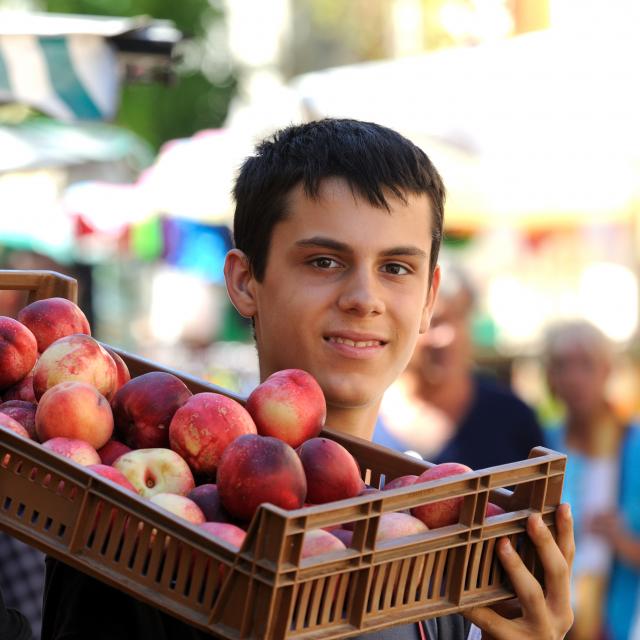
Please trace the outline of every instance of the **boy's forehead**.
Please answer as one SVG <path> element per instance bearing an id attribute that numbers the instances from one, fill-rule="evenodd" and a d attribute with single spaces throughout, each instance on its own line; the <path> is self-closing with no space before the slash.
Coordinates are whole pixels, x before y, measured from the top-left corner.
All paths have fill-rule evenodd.
<path id="1" fill-rule="evenodd" d="M 388 213 L 388 208 L 383 204 L 375 204 L 371 197 L 365 193 L 356 185 L 341 176 L 328 176 L 319 180 L 313 191 L 307 188 L 302 181 L 295 184 L 288 193 L 286 197 L 286 215 L 290 215 L 301 209 L 305 209 L 307 205 L 313 205 L 317 208 L 334 207 L 337 199 L 357 207 L 361 203 L 377 208 Z M 420 213 L 426 216 L 431 227 L 433 216 L 433 210 L 432 199 L 428 193 L 414 194 L 405 193 L 401 199 L 390 188 L 382 187 L 381 191 L 387 204 L 391 206 L 401 201 L 404 205 L 410 198 L 421 198 L 424 202 L 424 207 L 420 208 Z"/>

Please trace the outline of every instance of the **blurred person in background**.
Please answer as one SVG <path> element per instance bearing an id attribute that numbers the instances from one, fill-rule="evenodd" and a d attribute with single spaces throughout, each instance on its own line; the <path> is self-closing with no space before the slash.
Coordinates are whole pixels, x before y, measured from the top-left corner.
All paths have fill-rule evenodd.
<path id="1" fill-rule="evenodd" d="M 467 275 L 461 268 L 446 264 L 442 266 L 441 285 L 435 305 L 430 328 L 420 336 L 411 360 L 405 371 L 385 394 L 374 436 L 374 442 L 402 451 L 415 451 L 424 458 L 437 463 L 455 461 L 476 469 L 527 459 L 532 447 L 543 444 L 543 434 L 533 411 L 505 385 L 477 371 L 474 364 L 471 319 L 475 301 L 475 292 Z"/>
<path id="2" fill-rule="evenodd" d="M 640 586 L 640 425 L 627 423 L 619 417 L 607 398 L 607 384 L 613 369 L 614 357 L 612 345 L 599 329 L 586 321 L 572 321 L 550 327 L 546 335 L 544 353 L 549 390 L 565 409 L 563 423 L 548 431 L 547 443 L 550 447 L 568 454 L 563 499 L 571 504 L 576 524 L 576 553 L 573 578 L 573 591 L 575 622 L 571 634 L 572 640 L 589 640 L 594 639 L 627 640 L 630 636 L 632 619 Z"/>

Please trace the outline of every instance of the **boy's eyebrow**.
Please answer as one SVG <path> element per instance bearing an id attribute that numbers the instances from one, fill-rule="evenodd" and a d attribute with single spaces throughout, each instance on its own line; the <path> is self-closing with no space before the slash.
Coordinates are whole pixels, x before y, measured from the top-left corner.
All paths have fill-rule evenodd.
<path id="1" fill-rule="evenodd" d="M 347 244 L 325 236 L 314 236 L 314 237 L 298 240 L 295 244 L 300 247 L 317 247 L 329 249 L 343 253 L 350 253 L 354 251 L 351 246 Z M 388 248 L 381 251 L 380 255 L 387 257 L 398 256 L 414 256 L 428 258 L 427 253 L 422 249 L 413 245 L 407 245 Z"/>

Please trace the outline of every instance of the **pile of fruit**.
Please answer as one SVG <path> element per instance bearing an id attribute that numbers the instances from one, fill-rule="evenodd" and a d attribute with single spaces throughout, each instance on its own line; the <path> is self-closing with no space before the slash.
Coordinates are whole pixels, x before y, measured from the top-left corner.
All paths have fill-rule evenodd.
<path id="1" fill-rule="evenodd" d="M 132 379 L 121 356 L 91 337 L 90 325 L 80 307 L 63 298 L 51 298 L 31 303 L 19 312 L 17 319 L 0 316 L 0 428 L 9 429 L 129 490 L 239 548 L 247 527 L 260 503 L 270 503 L 286 509 L 326 503 L 380 490 L 364 485 L 358 463 L 347 449 L 335 441 L 319 436 L 325 421 L 327 403 L 316 380 L 305 371 L 292 369 L 276 372 L 253 390 L 244 406 L 227 396 L 209 392 L 193 394 L 179 378 L 167 372 L 151 372 Z M 453 498 L 381 516 L 376 540 L 404 537 L 457 522 L 462 498 Z M 306 532 L 302 558 L 348 547 L 352 533 L 350 525 Z M 404 476 L 386 484 L 386 490 L 470 471 L 465 465 L 449 463 L 435 466 L 419 476 Z M 487 515 L 499 514 L 500 508 L 490 504 Z"/>

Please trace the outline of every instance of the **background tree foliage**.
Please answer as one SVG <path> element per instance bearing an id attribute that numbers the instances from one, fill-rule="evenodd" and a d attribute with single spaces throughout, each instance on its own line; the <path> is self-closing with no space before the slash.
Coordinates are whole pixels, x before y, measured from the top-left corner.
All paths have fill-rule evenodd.
<path id="1" fill-rule="evenodd" d="M 235 78 L 226 55 L 226 45 L 222 32 L 224 24 L 222 11 L 204 0 L 44 0 L 43 9 L 50 12 L 121 16 L 147 15 L 157 19 L 168 19 L 191 40 L 184 61 L 178 64 L 175 82 L 168 86 L 159 82 L 127 84 L 123 87 L 121 103 L 116 123 L 129 128 L 144 138 L 156 148 L 169 139 L 188 136 L 203 128 L 219 127 L 223 122 L 236 85 Z"/>

